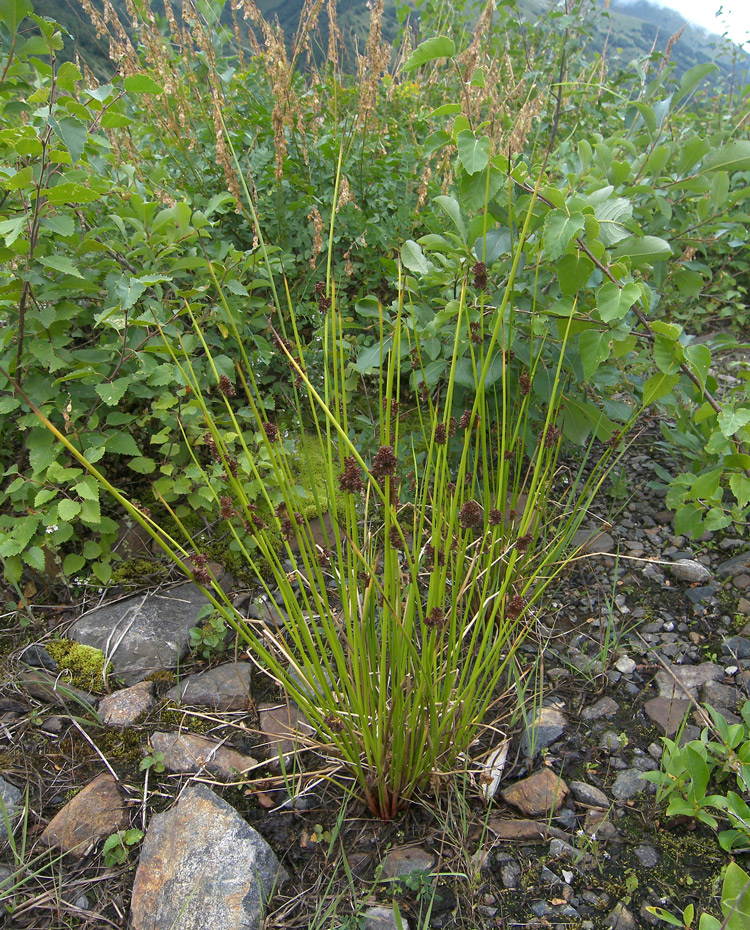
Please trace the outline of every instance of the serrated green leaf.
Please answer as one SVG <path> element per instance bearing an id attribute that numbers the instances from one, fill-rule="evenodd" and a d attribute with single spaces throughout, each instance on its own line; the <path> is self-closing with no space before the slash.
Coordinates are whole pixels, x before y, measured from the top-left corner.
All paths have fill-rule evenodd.
<path id="1" fill-rule="evenodd" d="M 550 212 L 545 219 L 544 226 L 544 248 L 547 258 L 551 261 L 558 259 L 565 251 L 573 238 L 577 236 L 584 228 L 585 223 L 583 215 L 577 212 L 569 215 L 566 211 L 557 209 Z"/>
<path id="2" fill-rule="evenodd" d="M 750 478 L 743 476 L 745 475 L 735 474 L 729 477 L 729 486 L 737 501 L 738 506 L 743 509 L 750 504 Z"/>
<path id="3" fill-rule="evenodd" d="M 77 119 L 70 117 L 64 117 L 58 120 L 49 115 L 48 122 L 53 131 L 63 143 L 69 153 L 74 164 L 79 161 L 84 151 L 88 135 L 86 126 Z"/>
<path id="4" fill-rule="evenodd" d="M 60 518 L 66 521 L 69 521 L 75 518 L 81 511 L 81 506 L 80 502 L 69 499 L 61 499 L 58 504 L 58 514 Z"/>
<path id="5" fill-rule="evenodd" d="M 22 558 L 24 562 L 32 568 L 41 573 L 45 571 L 46 565 L 46 560 L 43 550 L 38 546 L 33 546 L 22 553 Z"/>
<path id="6" fill-rule="evenodd" d="M 0 20 L 5 23 L 12 36 L 15 36 L 21 21 L 27 16 L 33 13 L 33 7 L 29 0 L 0 0 Z"/>
<path id="7" fill-rule="evenodd" d="M 62 237 L 68 237 L 72 235 L 75 229 L 75 224 L 72 216 L 65 214 L 56 214 L 43 217 L 40 222 L 42 228 L 48 229 L 56 235 Z"/>
<path id="8" fill-rule="evenodd" d="M 101 522 L 101 510 L 99 501 L 95 500 L 83 499 L 81 503 L 80 519 L 85 523 L 91 526 L 98 527 Z"/>
<path id="9" fill-rule="evenodd" d="M 680 81 L 679 88 L 673 99 L 673 108 L 685 97 L 692 92 L 699 83 L 709 74 L 718 70 L 718 66 L 713 63 L 705 62 L 694 66 L 686 71 L 682 76 Z"/>
<path id="10" fill-rule="evenodd" d="M 679 380 L 679 374 L 667 374 L 659 373 L 648 379 L 644 385 L 643 392 L 643 402 L 644 406 L 648 406 L 663 397 L 670 393 L 677 384 Z"/>
<path id="11" fill-rule="evenodd" d="M 750 408 L 740 408 L 734 409 L 730 408 L 722 410 L 717 418 L 717 422 L 722 433 L 728 439 L 733 437 L 739 430 L 750 422 Z"/>
<path id="12" fill-rule="evenodd" d="M 112 406 L 116 405 L 126 393 L 133 380 L 131 376 L 126 376 L 109 383 L 98 384 L 95 388 L 96 392 L 105 404 Z"/>
<path id="13" fill-rule="evenodd" d="M 624 198 L 618 197 L 612 197 L 595 206 L 594 214 L 599 226 L 599 239 L 607 248 L 627 238 L 631 234 L 625 223 L 632 218 L 633 210 L 632 203 Z"/>
<path id="14" fill-rule="evenodd" d="M 68 275 L 83 279 L 84 277 L 79 270 L 76 265 L 74 265 L 70 259 L 62 255 L 50 255 L 39 259 L 40 263 L 44 266 Z"/>
<path id="15" fill-rule="evenodd" d="M 111 565 L 107 562 L 103 562 L 99 561 L 92 564 L 92 570 L 95 576 L 104 584 L 108 584 L 112 576 L 112 570 Z"/>
<path id="16" fill-rule="evenodd" d="M 428 39 L 421 43 L 411 54 L 402 67 L 402 71 L 407 72 L 414 70 L 433 60 L 452 57 L 455 53 L 455 44 L 451 38 L 442 36 L 437 36 Z"/>
<path id="17" fill-rule="evenodd" d="M 69 182 L 63 182 L 52 188 L 43 189 L 43 193 L 51 204 L 77 203 L 90 203 L 98 200 L 102 196 L 99 192 L 80 184 Z"/>
<path id="18" fill-rule="evenodd" d="M 128 463 L 128 467 L 139 474 L 152 474 L 156 467 L 157 466 L 153 458 L 140 456 L 130 460 Z"/>
<path id="19" fill-rule="evenodd" d="M 140 450 L 135 440 L 131 434 L 126 432 L 120 431 L 109 437 L 106 442 L 106 449 L 107 453 L 124 454 L 134 456 L 140 455 Z"/>
<path id="20" fill-rule="evenodd" d="M 124 79 L 123 83 L 125 90 L 129 93 L 142 94 L 159 94 L 163 93 L 163 87 L 147 74 L 136 74 L 128 76 Z"/>
<path id="21" fill-rule="evenodd" d="M 583 365 L 584 377 L 588 381 L 601 364 L 609 358 L 612 346 L 611 334 L 607 331 L 588 330 L 580 334 L 579 341 L 579 348 Z"/>

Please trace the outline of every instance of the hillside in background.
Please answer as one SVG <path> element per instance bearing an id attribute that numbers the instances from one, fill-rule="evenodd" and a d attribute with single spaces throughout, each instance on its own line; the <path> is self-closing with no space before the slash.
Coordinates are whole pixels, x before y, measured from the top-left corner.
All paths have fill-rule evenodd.
<path id="1" fill-rule="evenodd" d="M 713 61 L 720 67 L 714 79 L 714 87 L 718 89 L 745 83 L 750 72 L 750 55 L 717 35 L 698 27 L 690 26 L 679 13 L 643 0 L 626 3 L 614 1 L 608 11 L 604 7 L 604 0 L 599 0 L 602 9 L 592 22 L 592 34 L 588 49 L 590 55 L 605 53 L 609 66 L 622 66 L 653 51 L 664 51 L 671 37 L 685 27 L 684 31 L 671 50 L 671 58 L 679 75 L 696 64 Z M 64 26 L 74 39 L 66 44 L 66 57 L 72 57 L 76 49 L 102 79 L 112 74 L 106 39 L 98 39 L 78 0 L 37 0 L 35 7 L 40 14 L 54 18 Z M 345 41 L 349 69 L 356 60 L 356 53 L 363 50 L 368 31 L 369 11 L 367 0 L 338 0 L 338 24 Z M 258 0 L 258 7 L 268 21 L 279 23 L 287 37 L 294 36 L 304 0 Z M 537 21 L 556 6 L 547 0 L 517 0 L 520 17 L 528 21 Z M 394 40 L 399 29 L 395 0 L 388 0 L 383 22 L 383 38 L 390 43 Z M 318 32 L 318 54 L 324 56 L 327 43 L 327 20 L 324 12 Z M 113 0 L 114 7 L 120 11 L 123 23 L 128 24 L 124 0 Z M 95 5 L 100 5 L 100 0 L 93 0 Z"/>

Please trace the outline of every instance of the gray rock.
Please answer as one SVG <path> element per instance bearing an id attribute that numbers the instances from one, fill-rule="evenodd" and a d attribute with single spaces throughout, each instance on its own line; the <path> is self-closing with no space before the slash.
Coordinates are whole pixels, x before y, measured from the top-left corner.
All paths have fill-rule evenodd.
<path id="1" fill-rule="evenodd" d="M 689 600 L 694 603 L 697 604 L 708 600 L 715 595 L 716 589 L 710 586 L 702 586 L 694 588 L 688 588 L 685 593 Z"/>
<path id="2" fill-rule="evenodd" d="M 257 764 L 256 760 L 209 738 L 195 734 L 171 732 L 154 732 L 151 738 L 152 747 L 155 751 L 163 754 L 163 765 L 171 771 L 178 773 L 194 773 L 204 770 L 214 775 L 227 780 L 233 778 L 236 773 L 244 773 Z"/>
<path id="3" fill-rule="evenodd" d="M 750 550 L 748 550 L 723 562 L 717 567 L 717 573 L 719 577 L 724 577 L 741 573 L 750 570 Z"/>
<path id="4" fill-rule="evenodd" d="M 99 703 L 99 713 L 103 723 L 107 726 L 129 727 L 143 714 L 152 709 L 156 702 L 153 696 L 153 682 L 143 681 L 131 687 L 113 693 L 102 698 Z"/>
<path id="5" fill-rule="evenodd" d="M 253 601 L 249 607 L 248 614 L 250 618 L 261 621 L 271 626 L 280 628 L 285 626 L 289 619 L 288 614 L 272 600 L 266 596 L 262 596 Z"/>
<path id="6" fill-rule="evenodd" d="M 654 722 L 662 734 L 671 738 L 680 730 L 692 706 L 690 700 L 682 700 L 659 697 L 646 702 L 644 709 L 649 718 Z"/>
<path id="7" fill-rule="evenodd" d="M 225 711 L 245 710 L 252 705 L 251 684 L 252 664 L 245 662 L 229 662 L 190 676 L 169 690 L 165 696 L 169 700 L 179 703 Z"/>
<path id="8" fill-rule="evenodd" d="M 615 753 L 620 751 L 623 747 L 623 744 L 618 733 L 613 730 L 606 730 L 601 735 L 598 744 L 599 748 Z"/>
<path id="9" fill-rule="evenodd" d="M 734 686 L 727 686 L 714 681 L 710 681 L 701 687 L 701 696 L 703 702 L 708 703 L 717 708 L 724 708 L 732 710 L 737 706 L 739 695 L 738 689 Z"/>
<path id="10" fill-rule="evenodd" d="M 522 747 L 525 755 L 529 758 L 555 742 L 563 735 L 568 720 L 561 711 L 555 708 L 546 706 L 541 708 L 528 730 L 522 735 Z"/>
<path id="11" fill-rule="evenodd" d="M 14 827 L 15 823 L 22 811 L 22 792 L 12 784 L 0 776 L 0 841 L 4 840 L 8 835 L 8 823 L 12 831 Z"/>
<path id="12" fill-rule="evenodd" d="M 117 675 L 129 686 L 136 683 L 155 671 L 174 667 L 188 654 L 191 628 L 195 626 L 198 613 L 209 601 L 196 585 L 188 583 L 154 594 L 142 594 L 95 609 L 81 617 L 71 628 L 68 635 L 75 641 L 101 649 L 112 662 Z"/>
<path id="13" fill-rule="evenodd" d="M 305 749 L 309 744 L 309 738 L 313 732 L 312 726 L 296 704 L 290 702 L 287 704 L 262 703 L 258 706 L 258 710 L 261 730 L 266 738 L 266 747 L 271 767 L 280 766 L 280 756 L 286 757 L 295 752 Z"/>
<path id="14" fill-rule="evenodd" d="M 575 919 L 580 917 L 579 913 L 575 908 L 568 904 L 554 905 L 543 901 L 539 901 L 531 905 L 531 909 L 535 916 L 546 919 L 567 918 Z"/>
<path id="15" fill-rule="evenodd" d="M 638 923 L 633 915 L 621 901 L 617 903 L 604 924 L 612 930 L 638 930 Z"/>
<path id="16" fill-rule="evenodd" d="M 633 769 L 626 769 L 618 775 L 611 789 L 612 794 L 614 798 L 621 801 L 630 800 L 645 789 L 647 783 L 642 780 L 640 771 Z"/>
<path id="17" fill-rule="evenodd" d="M 576 848 L 569 843 L 558 838 L 555 838 L 550 841 L 549 851 L 552 858 L 557 859 L 563 859 L 570 862 L 577 868 L 582 871 L 588 870 L 592 868 L 597 864 L 595 858 L 591 855 Z"/>
<path id="18" fill-rule="evenodd" d="M 734 658 L 739 659 L 746 659 L 750 658 L 750 638 L 735 636 L 726 639 L 722 644 L 722 653 L 725 655 L 730 655 Z"/>
<path id="19" fill-rule="evenodd" d="M 42 646 L 35 644 L 26 648 L 20 656 L 20 660 L 29 666 L 46 669 L 54 673 L 58 667 L 56 662 L 49 654 L 47 650 Z"/>
<path id="20" fill-rule="evenodd" d="M 522 872 L 520 864 L 514 859 L 506 854 L 499 854 L 497 860 L 500 867 L 501 880 L 505 889 L 512 889 L 517 887 L 520 883 Z M 503 856 L 502 862 L 501 855 Z"/>
<path id="21" fill-rule="evenodd" d="M 570 784 L 570 788 L 576 801 L 581 804 L 591 807 L 595 807 L 605 809 L 609 808 L 610 802 L 606 794 L 600 789 L 581 781 L 575 781 Z"/>
<path id="22" fill-rule="evenodd" d="M 382 864 L 382 878 L 391 879 L 409 875 L 414 872 L 430 872 L 435 862 L 434 856 L 421 847 L 398 848 L 387 853 Z"/>
<path id="23" fill-rule="evenodd" d="M 167 927 L 171 930 L 233 930 L 260 927 L 264 904 L 275 888 L 286 880 L 287 876 L 268 844 L 233 808 L 203 784 L 192 784 L 183 790 L 176 805 L 167 812 L 153 815 L 142 846 L 131 898 L 130 930 L 159 930 Z"/>
<path id="24" fill-rule="evenodd" d="M 364 930 L 398 930 L 399 926 L 393 907 L 389 907 L 373 905 L 365 909 L 363 915 L 365 919 Z M 409 924 L 403 914 L 400 914 L 400 927 L 404 930 L 409 930 Z"/>
<path id="25" fill-rule="evenodd" d="M 588 529 L 580 529 L 574 535 L 571 540 L 571 546 L 574 548 L 580 548 L 585 554 L 608 554 L 614 552 L 615 548 L 615 542 L 611 534 L 603 531 Z"/>
<path id="26" fill-rule="evenodd" d="M 72 685 L 66 677 L 67 673 L 55 675 L 44 669 L 36 668 L 28 668 L 20 671 L 15 680 L 17 684 L 35 698 L 64 708 L 69 711 L 80 712 L 80 705 L 96 710 L 97 699 L 88 693 Z"/>
<path id="27" fill-rule="evenodd" d="M 698 688 L 710 681 L 719 681 L 723 679 L 725 674 L 723 666 L 710 662 L 705 662 L 694 666 L 684 666 L 670 665 L 668 671 L 661 669 L 656 673 L 655 679 L 659 693 L 659 697 L 670 699 L 674 698 L 682 700 L 687 698 L 685 690 L 694 698 L 698 698 Z"/>
<path id="28" fill-rule="evenodd" d="M 659 854 L 653 846 L 646 844 L 642 844 L 635 848 L 635 853 L 642 866 L 646 868 L 653 868 L 659 863 Z"/>
<path id="29" fill-rule="evenodd" d="M 681 559 L 666 566 L 669 573 L 678 580 L 690 583 L 704 583 L 711 579 L 711 572 L 701 563 L 691 559 Z"/>
<path id="30" fill-rule="evenodd" d="M 615 715 L 619 709 L 619 705 L 610 697 L 605 696 L 599 700 L 592 706 L 584 708 L 581 714 L 581 718 L 588 722 L 611 717 Z"/>

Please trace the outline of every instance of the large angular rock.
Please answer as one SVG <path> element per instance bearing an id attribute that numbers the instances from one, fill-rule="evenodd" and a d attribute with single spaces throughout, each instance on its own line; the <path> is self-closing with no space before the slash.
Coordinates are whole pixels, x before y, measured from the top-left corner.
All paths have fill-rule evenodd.
<path id="1" fill-rule="evenodd" d="M 698 696 L 698 689 L 710 681 L 721 681 L 725 675 L 724 669 L 719 663 L 705 662 L 698 665 L 690 666 L 670 666 L 668 671 L 661 668 L 656 674 L 655 679 L 661 698 L 683 700 L 688 698 L 686 691 L 696 700 Z"/>
<path id="2" fill-rule="evenodd" d="M 164 754 L 163 763 L 168 770 L 177 773 L 191 774 L 204 770 L 228 781 L 237 773 L 244 773 L 257 764 L 255 759 L 211 739 L 195 734 L 171 732 L 154 732 L 151 738 L 151 743 L 154 750 Z"/>
<path id="3" fill-rule="evenodd" d="M 543 705 L 531 724 L 522 735 L 522 747 L 525 755 L 529 758 L 536 755 L 542 750 L 556 742 L 564 733 L 567 722 L 565 715 L 557 708 Z"/>
<path id="4" fill-rule="evenodd" d="M 128 816 L 114 777 L 107 771 L 98 776 L 68 802 L 49 823 L 40 837 L 41 842 L 49 846 L 54 846 L 78 858 L 82 857 L 99 841 L 127 826 Z"/>
<path id="5" fill-rule="evenodd" d="M 156 702 L 153 696 L 153 681 L 143 681 L 131 687 L 110 694 L 101 699 L 99 705 L 99 714 L 105 726 L 124 727 L 131 726 L 140 716 L 153 708 Z"/>
<path id="6" fill-rule="evenodd" d="M 567 784 L 549 768 L 545 768 L 537 773 L 518 782 L 500 793 L 506 802 L 518 808 L 523 813 L 529 816 L 545 815 L 551 812 L 555 812 L 561 807 L 569 793 Z"/>
<path id="7" fill-rule="evenodd" d="M 261 703 L 258 708 L 261 729 L 266 739 L 266 744 L 269 761 L 269 765 L 273 768 L 280 766 L 280 756 L 287 758 L 293 753 L 307 748 L 313 729 L 306 717 L 294 702 L 287 704 Z"/>
<path id="8" fill-rule="evenodd" d="M 741 574 L 750 570 L 750 549 L 721 563 L 717 569 L 717 574 L 721 577 L 725 577 L 731 575 Z"/>
<path id="9" fill-rule="evenodd" d="M 169 690 L 166 695 L 167 699 L 179 703 L 225 711 L 245 710 L 253 704 L 250 688 L 251 684 L 252 664 L 244 662 L 230 662 L 190 676 Z"/>
<path id="10" fill-rule="evenodd" d="M 176 805 L 167 812 L 153 815 L 141 852 L 132 893 L 130 930 L 249 930 L 260 926 L 263 905 L 276 886 L 284 882 L 287 876 L 270 847 L 256 831 L 246 823 L 234 809 L 204 785 L 194 783 L 182 792 Z"/>
<path id="11" fill-rule="evenodd" d="M 72 640 L 101 649 L 112 662 L 116 675 L 124 679 L 126 685 L 135 684 L 157 670 L 175 667 L 189 652 L 189 630 L 195 626 L 198 613 L 209 601 L 196 585 L 188 583 L 157 593 L 145 593 L 94 609 L 80 618 L 71 628 L 68 635 Z"/>

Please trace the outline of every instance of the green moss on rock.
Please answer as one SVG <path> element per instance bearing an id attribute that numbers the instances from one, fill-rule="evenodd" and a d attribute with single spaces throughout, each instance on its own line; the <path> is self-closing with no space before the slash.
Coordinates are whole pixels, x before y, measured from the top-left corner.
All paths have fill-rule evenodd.
<path id="1" fill-rule="evenodd" d="M 92 693 L 102 693 L 104 689 L 105 665 L 107 675 L 112 671 L 112 663 L 107 663 L 104 654 L 101 650 L 66 639 L 58 639 L 46 644 L 46 650 L 57 664 L 59 669 L 70 671 L 72 685 Z"/>

